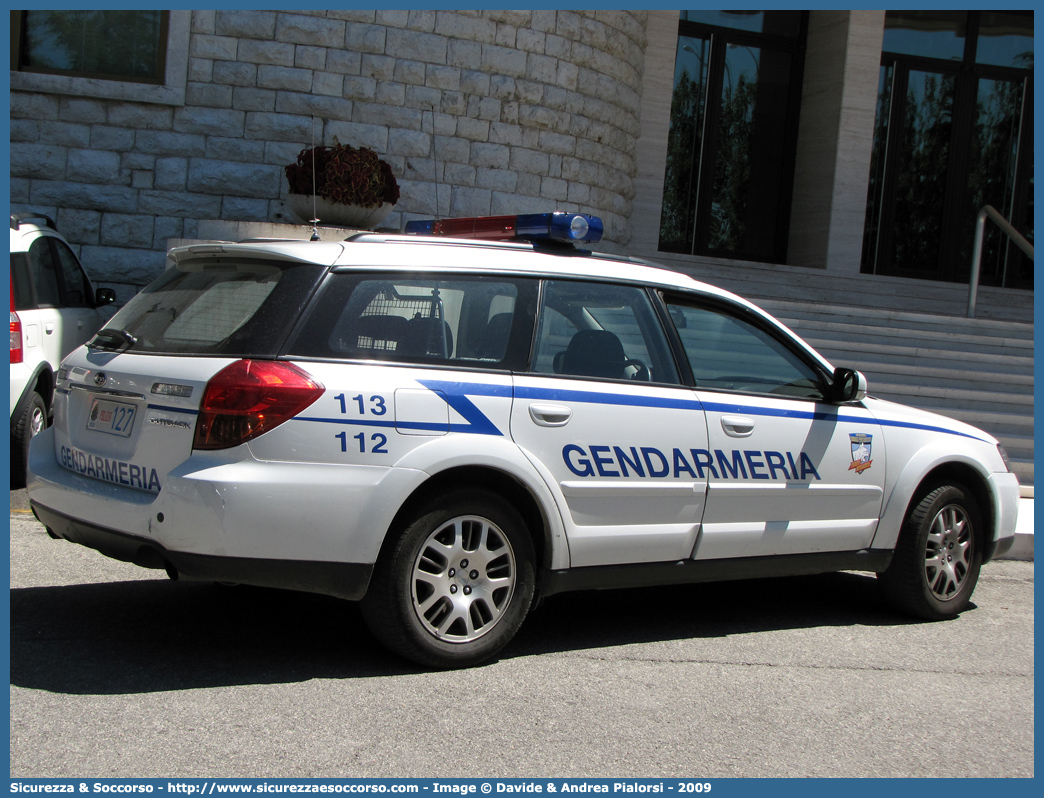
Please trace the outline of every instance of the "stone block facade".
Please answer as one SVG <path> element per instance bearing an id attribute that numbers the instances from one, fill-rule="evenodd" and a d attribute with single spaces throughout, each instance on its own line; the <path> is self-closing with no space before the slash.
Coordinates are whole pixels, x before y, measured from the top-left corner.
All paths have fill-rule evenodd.
<path id="1" fill-rule="evenodd" d="M 184 104 L 176 105 L 11 89 L 11 210 L 37 210 L 53 214 L 95 278 L 132 292 L 164 267 L 165 238 L 195 238 L 200 220 L 286 222 L 284 166 L 312 143 L 363 145 L 374 149 L 393 167 L 403 196 L 384 226 L 396 230 L 409 218 L 507 213 L 563 209 L 599 214 L 606 224 L 606 249 L 622 250 L 631 238 L 630 219 L 638 170 L 636 158 L 648 12 L 641 11 L 356 11 L 226 11 L 191 11 Z"/>

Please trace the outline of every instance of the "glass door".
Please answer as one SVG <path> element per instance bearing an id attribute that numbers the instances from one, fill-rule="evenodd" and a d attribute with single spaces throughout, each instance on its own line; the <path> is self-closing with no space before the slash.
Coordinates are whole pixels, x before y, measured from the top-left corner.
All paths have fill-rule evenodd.
<path id="1" fill-rule="evenodd" d="M 887 12 L 871 162 L 863 252 L 863 272 L 966 283 L 970 275 L 977 215 L 984 206 L 991 205 L 1031 241 L 1033 237 L 1033 55 L 1032 12 L 898 11 Z M 982 285 L 1033 288 L 1032 263 L 993 225 L 989 223 L 983 252 Z"/>
<path id="2" fill-rule="evenodd" d="M 683 13 L 678 39 L 660 231 L 660 251 L 775 262 L 785 261 L 795 151 L 804 40 L 804 16 L 798 12 L 688 12 Z"/>

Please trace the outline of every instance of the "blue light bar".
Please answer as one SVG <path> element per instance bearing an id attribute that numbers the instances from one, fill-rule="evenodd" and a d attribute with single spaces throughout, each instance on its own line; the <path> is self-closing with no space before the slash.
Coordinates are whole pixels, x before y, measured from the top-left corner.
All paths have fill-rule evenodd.
<path id="1" fill-rule="evenodd" d="M 436 220 L 420 220 L 408 222 L 404 230 L 407 235 L 439 236 L 470 239 L 513 241 L 553 241 L 567 243 L 594 243 L 600 241 L 604 230 L 602 221 L 599 217 L 576 213 L 554 212 L 549 213 L 508 216 L 473 217 Z"/>
<path id="2" fill-rule="evenodd" d="M 571 243 L 594 243 L 601 240 L 603 232 L 603 224 L 600 217 L 576 213 L 556 212 L 552 213 L 518 215 L 517 220 L 517 236 L 538 239 L 543 238 Z"/>
<path id="3" fill-rule="evenodd" d="M 430 236 L 435 235 L 435 230 L 436 220 L 431 219 L 429 220 L 419 220 L 407 222 L 405 228 L 405 234 L 410 235 L 419 235 Z"/>

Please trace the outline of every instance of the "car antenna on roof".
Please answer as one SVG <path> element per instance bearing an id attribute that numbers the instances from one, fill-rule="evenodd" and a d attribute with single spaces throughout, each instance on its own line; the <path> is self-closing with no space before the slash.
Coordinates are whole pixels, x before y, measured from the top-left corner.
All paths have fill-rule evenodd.
<path id="1" fill-rule="evenodd" d="M 438 191 L 439 185 L 439 180 L 437 158 L 437 143 L 435 112 L 435 106 L 431 105 L 432 115 L 432 150 L 434 169 L 435 197 L 435 210 L 434 215 L 437 220 L 440 216 L 439 211 Z"/>
<path id="2" fill-rule="evenodd" d="M 312 157 L 312 172 L 313 190 L 312 194 L 313 206 L 313 217 L 310 221 L 312 225 L 312 233 L 309 241 L 319 241 L 320 237 L 317 227 L 318 221 L 316 209 L 316 178 L 315 155 L 314 116 L 314 114 L 310 114 L 311 151 Z"/>

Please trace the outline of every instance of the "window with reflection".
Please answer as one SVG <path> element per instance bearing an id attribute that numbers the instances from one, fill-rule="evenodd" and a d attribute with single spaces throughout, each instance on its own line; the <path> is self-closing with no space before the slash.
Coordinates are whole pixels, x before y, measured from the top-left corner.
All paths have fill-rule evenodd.
<path id="1" fill-rule="evenodd" d="M 818 401 L 824 400 L 821 380 L 816 370 L 772 335 L 748 321 L 716 308 L 708 308 L 668 301 L 668 308 L 682 344 L 698 390 L 762 394 Z"/>
<path id="2" fill-rule="evenodd" d="M 597 379 L 627 380 L 677 384 L 679 379 L 666 337 L 647 292 L 639 287 L 561 280 L 546 281 L 543 291 L 532 370 L 536 373 Z"/>
<path id="3" fill-rule="evenodd" d="M 959 62 L 963 60 L 967 37 L 968 11 L 919 11 L 905 10 L 888 12 L 886 16 L 883 50 L 899 54 L 948 60 Z"/>
<path id="4" fill-rule="evenodd" d="M 88 10 L 34 11 L 11 11 L 12 37 L 12 69 L 15 70 L 134 82 L 162 84 L 164 78 L 169 16 L 168 11 Z"/>
<path id="5" fill-rule="evenodd" d="M 675 70 L 659 246 L 664 251 L 781 262 L 785 256 L 800 90 L 800 71 L 805 33 L 805 12 L 691 11 L 681 11 Z"/>
<path id="6" fill-rule="evenodd" d="M 863 272 L 960 282 L 969 280 L 977 215 L 986 204 L 995 208 L 1032 242 L 1033 238 L 1033 17 L 1031 12 L 903 11 L 886 14 L 863 252 Z M 982 284 L 1033 288 L 1032 262 L 991 223 L 983 246 Z"/>

